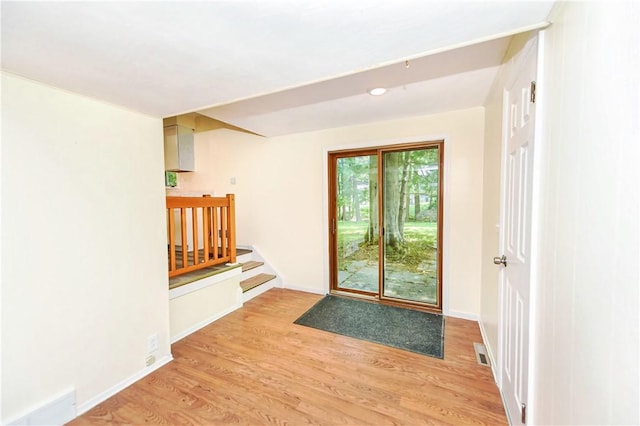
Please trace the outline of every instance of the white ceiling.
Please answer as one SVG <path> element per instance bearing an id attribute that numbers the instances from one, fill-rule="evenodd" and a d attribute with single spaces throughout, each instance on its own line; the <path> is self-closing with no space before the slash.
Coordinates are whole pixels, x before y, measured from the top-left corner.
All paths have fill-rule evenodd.
<path id="1" fill-rule="evenodd" d="M 267 136 L 377 121 L 482 105 L 508 44 L 507 36 L 544 25 L 553 2 L 510 1 L 480 2 L 405 0 L 314 1 L 298 0 L 229 0 L 202 2 L 2 2 L 2 69 L 43 82 L 163 118 L 194 111 Z M 379 98 L 366 94 L 366 90 L 382 84 L 391 90 Z"/>

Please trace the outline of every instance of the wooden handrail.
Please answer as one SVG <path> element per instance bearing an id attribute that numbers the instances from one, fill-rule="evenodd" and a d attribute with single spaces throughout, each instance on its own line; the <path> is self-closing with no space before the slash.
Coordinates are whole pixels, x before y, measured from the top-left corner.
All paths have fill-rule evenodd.
<path id="1" fill-rule="evenodd" d="M 185 273 L 219 264 L 236 263 L 235 196 L 227 193 L 226 197 L 166 197 L 169 277 L 177 276 Z M 180 246 L 175 243 L 178 239 Z M 180 256 L 182 261 L 177 262 Z"/>

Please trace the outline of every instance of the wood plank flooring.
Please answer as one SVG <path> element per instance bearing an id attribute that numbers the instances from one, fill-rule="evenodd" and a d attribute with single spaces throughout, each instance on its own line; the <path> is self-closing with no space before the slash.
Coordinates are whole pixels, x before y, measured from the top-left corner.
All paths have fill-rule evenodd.
<path id="1" fill-rule="evenodd" d="M 175 360 L 139 381 L 73 421 L 70 425 L 115 424 L 188 424 L 207 425 L 232 423 L 256 425 L 265 424 L 382 425 L 387 424 L 423 425 L 428 424 L 507 424 L 500 396 L 489 368 L 476 364 L 472 342 L 482 342 L 478 326 L 475 322 L 452 318 L 445 319 L 445 356 L 442 360 L 293 324 L 294 320 L 322 297 L 318 295 L 280 289 L 272 289 L 247 303 L 240 309 L 174 344 L 171 349 Z"/>

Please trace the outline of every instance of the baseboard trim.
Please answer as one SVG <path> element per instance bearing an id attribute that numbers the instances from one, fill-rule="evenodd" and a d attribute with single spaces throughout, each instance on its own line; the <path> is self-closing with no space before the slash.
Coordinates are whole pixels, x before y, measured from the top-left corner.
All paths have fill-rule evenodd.
<path id="1" fill-rule="evenodd" d="M 76 412 L 75 389 L 69 389 L 69 390 L 49 400 L 30 412 L 3 423 L 9 426 L 16 425 L 35 425 L 42 424 L 61 425 L 69 422 L 76 417 Z"/>
<path id="2" fill-rule="evenodd" d="M 488 357 L 490 361 L 490 367 L 493 373 L 494 381 L 498 384 L 496 367 L 497 369 L 497 364 L 490 345 L 488 344 L 488 340 L 486 331 L 483 323 L 480 319 L 478 322 L 482 338 L 485 348 Z"/>
<path id="3" fill-rule="evenodd" d="M 477 322 L 479 321 L 479 317 L 477 314 L 467 313 L 468 312 L 453 311 L 449 310 L 451 311 L 445 312 L 442 313 L 446 316 L 453 317 L 461 319 L 469 320 Z"/>
<path id="4" fill-rule="evenodd" d="M 324 290 L 312 289 L 305 287 L 298 286 L 286 284 L 283 288 L 285 289 L 304 292 L 309 293 L 315 294 L 324 295 L 326 294 Z"/>
<path id="5" fill-rule="evenodd" d="M 83 414 L 104 401 L 151 373 L 165 365 L 173 360 L 172 354 L 170 354 L 163 357 L 150 366 L 143 369 L 124 380 L 118 383 L 105 391 L 90 399 L 77 407 L 77 417 Z"/>
<path id="6" fill-rule="evenodd" d="M 210 324 L 234 311 L 242 307 L 242 304 L 236 304 L 198 323 L 181 332 L 176 335 L 171 337 L 171 344 L 172 344 L 191 334 L 200 329 Z"/>

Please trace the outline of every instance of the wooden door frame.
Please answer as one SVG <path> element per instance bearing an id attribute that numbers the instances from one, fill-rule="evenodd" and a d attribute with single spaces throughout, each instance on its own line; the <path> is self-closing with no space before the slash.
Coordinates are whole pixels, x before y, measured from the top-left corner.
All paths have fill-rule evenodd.
<path id="1" fill-rule="evenodd" d="M 328 215 L 327 232 L 329 267 L 329 293 L 352 297 L 365 298 L 383 304 L 399 306 L 440 313 L 443 313 L 443 294 L 444 290 L 443 279 L 444 238 L 444 216 L 445 146 L 445 141 L 443 137 L 430 140 L 381 145 L 357 148 L 327 151 L 328 201 Z M 391 152 L 401 152 L 431 148 L 437 146 L 439 151 L 438 166 L 438 175 L 437 248 L 437 297 L 436 304 L 408 300 L 384 296 L 383 286 L 384 274 L 384 237 L 383 233 L 384 221 L 383 199 L 384 159 L 384 154 Z M 339 289 L 337 277 L 337 226 L 336 210 L 337 172 L 336 162 L 338 158 L 367 155 L 377 155 L 378 169 L 377 191 L 378 195 L 378 222 L 379 226 L 378 241 L 378 256 L 379 260 L 378 271 L 378 292 L 374 293 L 353 289 Z"/>
<path id="2" fill-rule="evenodd" d="M 364 148 L 360 149 L 353 149 L 334 151 L 329 151 L 327 157 L 328 171 L 328 216 L 327 231 L 329 247 L 329 292 L 349 296 L 377 300 L 373 293 L 352 289 L 346 290 L 337 288 L 337 231 L 337 220 L 336 215 L 337 207 L 336 198 L 332 195 L 337 193 L 337 168 L 336 166 L 337 158 L 353 157 L 371 155 L 377 155 L 379 151 L 375 148 Z"/>

